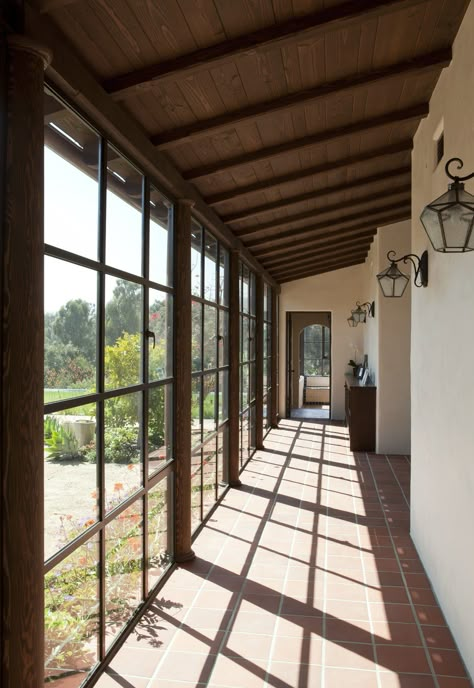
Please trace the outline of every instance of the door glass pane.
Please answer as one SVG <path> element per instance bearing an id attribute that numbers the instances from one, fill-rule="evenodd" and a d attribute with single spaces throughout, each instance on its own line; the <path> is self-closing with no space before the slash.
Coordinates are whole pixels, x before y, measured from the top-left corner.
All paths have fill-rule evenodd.
<path id="1" fill-rule="evenodd" d="M 201 377 L 194 377 L 192 380 L 192 391 L 191 414 L 191 438 L 192 446 L 195 446 L 201 443 L 202 439 L 202 422 L 201 399 Z"/>
<path id="2" fill-rule="evenodd" d="M 228 306 L 229 304 L 229 253 L 221 244 L 220 249 L 219 283 L 219 301 L 221 305 Z"/>
<path id="3" fill-rule="evenodd" d="M 218 435 L 218 457 L 217 455 L 218 466 L 217 470 L 218 474 L 218 490 L 219 496 L 223 492 L 228 481 L 229 436 L 229 432 L 228 425 L 225 425 L 220 431 Z"/>
<path id="4" fill-rule="evenodd" d="M 228 416 L 228 396 L 229 390 L 228 375 L 228 371 L 224 370 L 219 372 L 219 401 L 218 416 L 219 424 L 227 420 Z"/>
<path id="5" fill-rule="evenodd" d="M 211 434 L 216 431 L 216 396 L 217 390 L 216 383 L 218 377 L 214 374 L 203 375 L 203 441 Z"/>
<path id="6" fill-rule="evenodd" d="M 136 275 L 142 275 L 142 191 L 143 177 L 131 164 L 110 146 L 107 147 L 107 172 L 106 227 L 106 264 Z"/>
<path id="7" fill-rule="evenodd" d="M 150 221 L 149 276 L 151 280 L 160 284 L 170 287 L 173 283 L 173 277 L 172 230 L 173 226 L 172 219 L 172 207 L 169 201 L 152 186 L 150 188 Z"/>
<path id="8" fill-rule="evenodd" d="M 104 404 L 105 427 L 104 432 L 105 481 L 106 485 L 106 511 L 112 510 L 137 490 L 142 484 L 141 440 L 142 436 L 142 393 L 134 393 L 119 396 L 106 400 Z"/>
<path id="9" fill-rule="evenodd" d="M 154 339 L 149 337 L 148 340 L 148 365 L 149 381 L 159 380 L 167 377 L 171 377 L 173 373 L 173 362 L 172 357 L 173 349 L 172 345 L 173 311 L 173 297 L 165 292 L 149 289 L 149 331 L 155 335 Z"/>
<path id="10" fill-rule="evenodd" d="M 96 391 L 96 337 L 97 319 L 96 315 L 97 275 L 95 271 L 47 256 L 45 260 L 44 315 L 45 350 L 44 355 L 44 401 L 47 403 L 75 397 Z"/>
<path id="11" fill-rule="evenodd" d="M 204 445 L 203 451 L 203 515 L 205 516 L 209 510 L 213 507 L 216 501 L 217 477 L 217 465 L 216 446 L 217 438 Z"/>
<path id="12" fill-rule="evenodd" d="M 192 366 L 192 371 L 195 372 L 202 370 L 203 363 L 202 362 L 202 304 L 197 301 L 192 301 L 192 311 L 191 315 L 192 319 L 192 339 L 191 344 Z"/>
<path id="13" fill-rule="evenodd" d="M 216 307 L 204 305 L 204 310 L 204 369 L 217 368 L 217 311 Z"/>
<path id="14" fill-rule="evenodd" d="M 107 276 L 105 294 L 106 301 L 105 308 L 105 383 L 106 389 L 113 389 L 138 384 L 141 380 L 142 301 L 142 287 L 134 282 Z"/>
<path id="15" fill-rule="evenodd" d="M 191 455 L 191 527 L 193 532 L 198 527 L 201 522 L 202 490 L 202 467 L 201 469 L 202 458 L 201 460 L 202 450 L 198 449 Z"/>
<path id="16" fill-rule="evenodd" d="M 193 222 L 192 224 L 191 237 L 191 293 L 196 296 L 201 297 L 202 295 L 202 275 L 201 271 L 202 251 L 202 230 L 198 225 Z"/>
<path id="17" fill-rule="evenodd" d="M 149 393 L 148 428 L 148 467 L 149 475 L 153 474 L 165 463 L 173 458 L 173 446 L 172 417 L 173 401 L 172 396 L 173 388 L 171 384 L 150 388 Z"/>
<path id="18" fill-rule="evenodd" d="M 205 249 L 204 272 L 204 297 L 206 300 L 215 302 L 217 298 L 216 289 L 217 265 L 217 242 L 207 230 L 205 233 Z"/>
<path id="19" fill-rule="evenodd" d="M 219 315 L 219 366 L 224 366 L 229 364 L 229 313 L 224 310 L 220 310 Z"/>
<path id="20" fill-rule="evenodd" d="M 172 562 L 171 514 L 171 479 L 170 475 L 162 480 L 149 491 L 148 500 L 148 556 L 147 561 L 149 590 L 155 585 Z"/>

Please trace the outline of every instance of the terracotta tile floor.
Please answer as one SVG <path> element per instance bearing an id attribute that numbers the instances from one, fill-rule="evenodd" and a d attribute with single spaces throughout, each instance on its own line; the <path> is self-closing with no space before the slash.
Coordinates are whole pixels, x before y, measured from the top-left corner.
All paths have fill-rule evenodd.
<path id="1" fill-rule="evenodd" d="M 98 684 L 99 688 L 225 688 L 359 688 L 467 688 L 471 685 L 409 535 L 409 489 L 410 467 L 407 457 L 350 453 L 346 429 L 334 423 L 284 421 L 265 438 L 265 451 L 259 451 L 242 474 L 242 489 L 230 490 L 194 544 L 197 560 L 176 569 Z"/>

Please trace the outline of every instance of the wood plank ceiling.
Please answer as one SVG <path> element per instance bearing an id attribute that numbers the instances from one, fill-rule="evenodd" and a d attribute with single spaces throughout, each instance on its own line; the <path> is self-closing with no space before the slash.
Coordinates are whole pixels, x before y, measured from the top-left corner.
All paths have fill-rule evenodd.
<path id="1" fill-rule="evenodd" d="M 152 144 L 167 154 L 186 180 L 191 181 L 205 200 L 279 283 L 364 262 L 378 226 L 410 218 L 411 142 L 421 118 L 428 114 L 430 96 L 442 69 L 451 61 L 451 45 L 470 0 L 238 0 L 29 0 L 41 11 L 48 14 L 109 94 L 142 125 Z M 59 122 L 64 114 L 52 107 L 46 121 Z"/>

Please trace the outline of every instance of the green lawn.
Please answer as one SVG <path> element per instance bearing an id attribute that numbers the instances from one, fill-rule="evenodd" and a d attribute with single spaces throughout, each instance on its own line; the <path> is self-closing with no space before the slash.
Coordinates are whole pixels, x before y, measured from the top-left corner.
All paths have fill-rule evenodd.
<path id="1" fill-rule="evenodd" d="M 44 404 L 49 403 L 84 395 L 84 394 L 88 394 L 86 390 L 78 389 L 80 390 L 48 389 L 44 389 Z"/>

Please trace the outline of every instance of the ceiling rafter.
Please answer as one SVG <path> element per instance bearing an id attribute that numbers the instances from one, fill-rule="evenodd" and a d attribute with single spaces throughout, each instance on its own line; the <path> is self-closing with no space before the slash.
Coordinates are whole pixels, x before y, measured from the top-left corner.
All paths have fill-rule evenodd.
<path id="1" fill-rule="evenodd" d="M 328 220 L 308 226 L 286 231 L 274 236 L 267 236 L 245 241 L 245 245 L 253 250 L 255 247 L 259 247 L 266 244 L 273 246 L 277 245 L 281 240 L 289 239 L 293 242 L 306 238 L 305 235 L 314 235 L 319 230 L 329 229 L 331 226 L 335 228 L 355 221 L 360 220 L 374 224 L 377 218 L 389 212 L 392 213 L 410 206 L 410 192 L 404 199 L 400 199 L 396 202 L 387 204 L 377 207 L 349 214 L 332 221 Z"/>
<path id="2" fill-rule="evenodd" d="M 295 252 L 313 248 L 323 239 L 334 237 L 340 237 L 344 235 L 355 234 L 360 231 L 375 230 L 379 227 L 404 220 L 409 219 L 411 215 L 411 209 L 407 206 L 404 208 L 400 208 L 395 212 L 381 215 L 380 217 L 357 223 L 348 227 L 342 228 L 336 227 L 330 231 L 317 232 L 297 242 L 291 240 L 283 244 L 275 246 L 260 247 L 252 250 L 252 254 L 259 260 L 266 261 L 273 257 L 289 255 L 292 249 Z"/>
<path id="3" fill-rule="evenodd" d="M 397 154 L 411 151 L 413 147 L 413 142 L 411 138 L 410 139 L 376 149 L 371 151 L 367 151 L 350 157 L 345 157 L 339 160 L 327 162 L 313 167 L 301 170 L 296 170 L 288 174 L 275 177 L 249 185 L 216 194 L 206 198 L 206 203 L 211 206 L 214 206 L 243 197 L 247 197 L 251 194 L 277 187 L 281 187 L 285 184 L 308 179 L 318 175 L 332 172 L 332 171 L 350 167 L 363 163 Z"/>
<path id="4" fill-rule="evenodd" d="M 322 264 L 315 265 L 314 268 L 304 271 L 297 271 L 283 275 L 274 278 L 281 284 L 282 283 L 312 276 L 316 274 L 322 274 L 331 271 L 364 263 L 367 256 L 363 254 L 360 255 L 349 257 L 345 260 L 337 260 Z"/>
<path id="5" fill-rule="evenodd" d="M 284 209 L 302 202 L 315 200 L 321 197 L 324 198 L 337 193 L 353 190 L 363 186 L 377 184 L 394 178 L 411 174 L 411 166 L 404 166 L 365 177 L 357 178 L 351 181 L 341 183 L 334 186 L 325 187 L 318 189 L 296 196 L 287 197 L 280 200 L 240 211 L 230 215 L 221 216 L 222 221 L 228 224 L 232 224 L 246 220 L 256 216 L 268 213 L 277 210 Z M 239 230 L 233 229 L 236 234 Z"/>
<path id="6" fill-rule="evenodd" d="M 134 92 L 147 83 L 165 79 L 176 79 L 180 76 L 216 66 L 217 63 L 233 59 L 239 55 L 276 45 L 282 45 L 296 39 L 305 39 L 308 33 L 313 38 L 318 35 L 336 29 L 344 29 L 350 25 L 367 22 L 371 17 L 377 17 L 387 13 L 419 5 L 426 0 L 350 0 L 342 4 L 309 14 L 293 18 L 279 24 L 274 24 L 211 46 L 206 47 L 108 79 L 103 84 L 105 91 L 119 95 L 122 98 Z"/>
<path id="7" fill-rule="evenodd" d="M 452 52 L 450 47 L 427 54 L 420 55 L 411 59 L 361 73 L 354 73 L 336 81 L 321 84 L 312 88 L 288 94 L 273 100 L 248 106 L 236 111 L 219 115 L 215 117 L 188 124 L 171 130 L 162 132 L 151 137 L 151 142 L 161 150 L 169 150 L 185 143 L 189 143 L 204 137 L 212 136 L 222 131 L 257 119 L 271 114 L 275 115 L 296 107 L 317 101 L 346 91 L 373 85 L 383 81 L 395 78 L 401 79 L 418 75 L 427 71 L 440 70 L 449 65 L 452 58 Z"/>
<path id="8" fill-rule="evenodd" d="M 298 151 L 351 135 L 362 133 L 382 127 L 414 120 L 420 120 L 429 114 L 429 103 L 422 103 L 406 109 L 393 111 L 383 115 L 345 125 L 281 143 L 220 161 L 206 165 L 183 172 L 183 177 L 187 180 L 194 180 L 228 171 L 234 168 L 249 164 L 265 161 L 285 153 Z"/>
<path id="9" fill-rule="evenodd" d="M 261 262 L 265 265 L 266 269 L 271 270 L 275 263 L 278 264 L 292 260 L 297 261 L 302 257 L 309 256 L 313 250 L 315 251 L 325 246 L 331 245 L 337 242 L 348 241 L 363 240 L 374 237 L 378 231 L 371 225 L 369 229 L 365 228 L 357 230 L 351 229 L 335 233 L 331 232 L 321 235 L 307 247 L 298 247 L 292 250 L 288 250 L 281 252 L 274 256 L 270 255 L 266 258 L 262 255 Z"/>
<path id="10" fill-rule="evenodd" d="M 284 274 L 291 273 L 299 270 L 310 269 L 313 265 L 317 265 L 322 261 L 327 261 L 346 258 L 356 255 L 362 254 L 366 255 L 370 249 L 370 244 L 362 244 L 357 248 L 341 249 L 332 251 L 328 251 L 317 256 L 311 261 L 300 262 L 291 265 L 283 266 L 277 269 L 272 269 L 271 272 L 276 280 Z"/>
<path id="11" fill-rule="evenodd" d="M 302 264 L 310 261 L 327 251 L 327 252 L 346 249 L 354 249 L 362 245 L 370 245 L 376 232 L 373 230 L 362 235 L 350 236 L 342 239 L 335 239 L 324 241 L 313 250 L 309 251 L 303 251 L 291 257 L 285 256 L 270 262 L 266 266 L 269 271 L 279 270 L 278 269 L 287 265 L 289 260 Z"/>
<path id="12" fill-rule="evenodd" d="M 385 202 L 391 198 L 400 195 L 411 194 L 411 183 L 405 183 L 387 190 L 379 191 L 357 198 L 335 203 L 324 207 L 317 207 L 307 211 L 293 215 L 281 218 L 281 220 L 265 222 L 264 224 L 233 230 L 236 235 L 240 237 L 257 234 L 262 231 L 275 230 L 303 220 L 311 219 L 335 212 L 361 205 L 382 200 Z M 372 206 L 365 212 L 372 213 Z M 276 233 L 274 238 L 278 238 L 280 234 Z M 293 230 L 298 232 L 298 227 Z M 246 239 L 243 240 L 248 243 Z"/>

